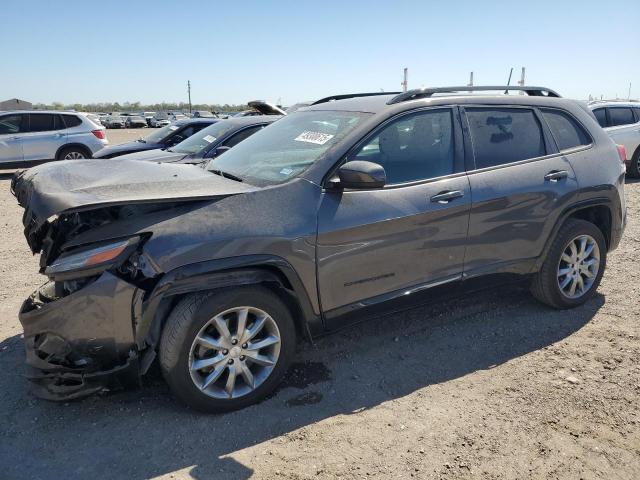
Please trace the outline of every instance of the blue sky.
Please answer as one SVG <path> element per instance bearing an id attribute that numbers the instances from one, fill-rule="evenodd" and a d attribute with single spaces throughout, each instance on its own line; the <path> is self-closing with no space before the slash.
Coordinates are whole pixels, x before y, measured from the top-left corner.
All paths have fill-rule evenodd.
<path id="1" fill-rule="evenodd" d="M 252 99 L 280 100 L 285 105 L 337 93 L 400 89 L 403 66 L 409 67 L 409 88 L 466 84 L 470 70 L 475 72 L 475 84 L 504 84 L 512 66 L 516 82 L 522 65 L 527 67 L 527 84 L 550 86 L 566 97 L 584 98 L 588 96 L 625 97 L 632 81 L 632 96 L 640 97 L 640 0 L 499 2 L 357 1 L 177 1 L 0 0 L 0 31 L 3 45 L 0 64 L 0 99 L 16 97 L 35 102 L 87 103 L 105 101 L 135 102 L 186 101 L 186 81 L 191 79 L 193 103 L 243 103 Z"/>

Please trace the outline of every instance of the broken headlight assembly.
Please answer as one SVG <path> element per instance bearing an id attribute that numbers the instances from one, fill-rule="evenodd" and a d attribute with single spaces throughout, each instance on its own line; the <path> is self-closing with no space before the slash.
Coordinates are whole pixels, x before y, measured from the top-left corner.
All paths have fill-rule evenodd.
<path id="1" fill-rule="evenodd" d="M 141 241 L 140 237 L 136 236 L 131 238 L 91 245 L 66 252 L 61 255 L 50 265 L 43 272 L 52 280 L 59 282 L 71 281 L 96 276 L 107 270 L 120 266 L 136 251 Z"/>

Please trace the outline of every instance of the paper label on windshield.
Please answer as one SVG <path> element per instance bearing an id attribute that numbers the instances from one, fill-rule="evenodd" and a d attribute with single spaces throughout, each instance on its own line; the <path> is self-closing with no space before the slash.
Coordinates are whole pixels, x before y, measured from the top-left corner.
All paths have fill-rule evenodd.
<path id="1" fill-rule="evenodd" d="M 169 127 L 170 129 L 170 130 L 174 131 L 178 129 L 178 127 L 177 126 L 173 126 L 173 125 Z"/>
<path id="2" fill-rule="evenodd" d="M 216 137 L 214 137 L 211 135 L 205 135 L 207 136 L 203 137 L 203 140 L 209 143 L 211 143 L 216 140 Z"/>
<path id="3" fill-rule="evenodd" d="M 326 134 L 318 132 L 309 131 L 305 131 L 293 140 L 297 141 L 311 143 L 321 145 L 323 145 L 332 138 L 334 137 L 334 135 Z"/>
<path id="4" fill-rule="evenodd" d="M 281 175 L 284 175 L 289 176 L 292 172 L 293 174 L 293 169 L 289 168 L 283 168 L 280 172 Z"/>

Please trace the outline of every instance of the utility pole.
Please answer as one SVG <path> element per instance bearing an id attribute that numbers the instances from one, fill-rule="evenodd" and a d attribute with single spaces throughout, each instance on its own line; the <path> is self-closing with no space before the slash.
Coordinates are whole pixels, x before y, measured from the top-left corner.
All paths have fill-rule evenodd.
<path id="1" fill-rule="evenodd" d="M 405 67 L 404 70 L 403 78 L 403 82 L 401 82 L 403 92 L 407 92 L 408 86 L 408 68 Z"/>
<path id="2" fill-rule="evenodd" d="M 191 91 L 190 82 L 189 79 L 187 83 L 188 90 L 188 94 L 189 110 L 190 115 L 192 111 L 191 96 Z"/>
<path id="3" fill-rule="evenodd" d="M 522 88 L 525 84 L 525 67 L 522 67 L 521 74 L 521 78 L 519 82 L 518 80 L 518 86 L 519 84 Z M 524 91 L 520 91 L 520 95 L 524 95 L 525 93 Z"/>
<path id="4" fill-rule="evenodd" d="M 467 86 L 469 87 L 473 87 L 474 74 L 473 70 L 471 73 L 470 71 L 470 78 L 469 82 Z"/>
<path id="5" fill-rule="evenodd" d="M 628 102 L 631 98 L 631 81 L 629 84 L 628 97 Z"/>

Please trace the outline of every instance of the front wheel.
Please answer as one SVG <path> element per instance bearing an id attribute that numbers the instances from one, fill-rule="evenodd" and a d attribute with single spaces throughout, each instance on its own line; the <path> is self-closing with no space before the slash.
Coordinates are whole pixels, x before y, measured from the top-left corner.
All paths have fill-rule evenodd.
<path id="1" fill-rule="evenodd" d="M 640 147 L 638 147 L 634 153 L 630 162 L 628 170 L 628 175 L 635 178 L 640 178 Z"/>
<path id="2" fill-rule="evenodd" d="M 287 306 L 270 290 L 257 286 L 224 289 L 208 293 L 197 293 L 186 296 L 178 303 L 170 315 L 164 328 L 160 345 L 159 360 L 164 377 L 175 395 L 187 404 L 199 410 L 209 412 L 222 412 L 242 408 L 262 400 L 278 386 L 294 354 L 296 337 L 293 320 Z"/>
<path id="3" fill-rule="evenodd" d="M 531 288 L 533 295 L 540 301 L 555 308 L 562 309 L 570 308 L 583 304 L 594 295 L 599 285 L 606 266 L 606 245 L 604 237 L 600 229 L 595 225 L 587 221 L 576 219 L 569 219 L 560 229 L 549 250 L 542 267 L 533 280 Z"/>

